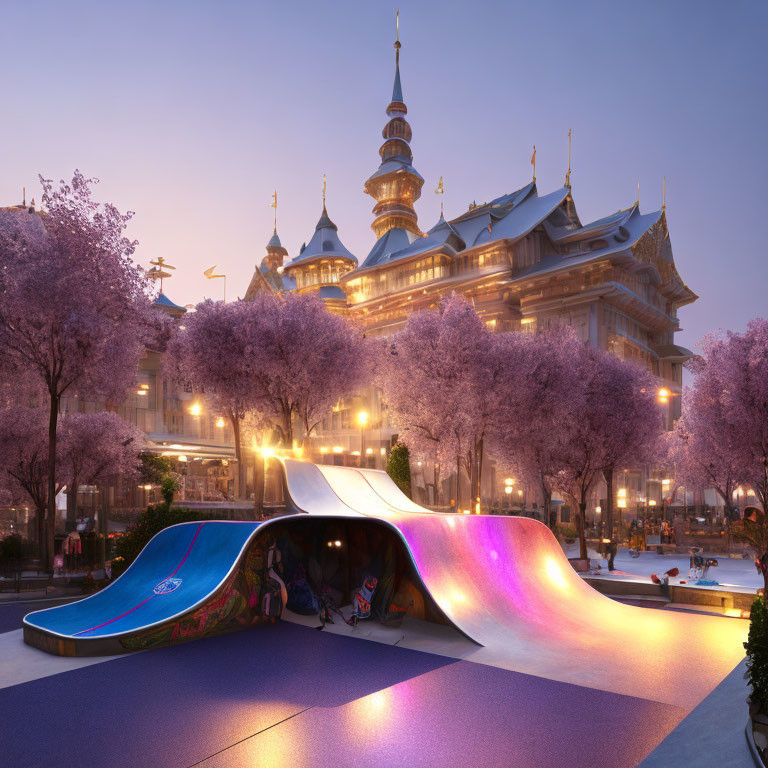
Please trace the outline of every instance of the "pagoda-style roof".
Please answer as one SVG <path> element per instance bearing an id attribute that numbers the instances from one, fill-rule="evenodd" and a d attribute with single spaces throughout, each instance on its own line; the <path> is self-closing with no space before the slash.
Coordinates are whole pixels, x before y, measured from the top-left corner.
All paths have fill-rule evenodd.
<path id="1" fill-rule="evenodd" d="M 163 312 L 172 317 L 179 318 L 186 314 L 187 310 L 185 307 L 178 305 L 168 298 L 164 293 L 160 293 L 153 303 L 153 305 Z"/>
<path id="2" fill-rule="evenodd" d="M 275 229 L 272 236 L 267 244 L 267 248 L 270 249 L 283 248 L 278 234 L 276 229 Z"/>
<path id="3" fill-rule="evenodd" d="M 320 219 L 316 226 L 314 234 L 307 245 L 296 258 L 286 265 L 286 271 L 318 259 L 344 259 L 352 262 L 357 265 L 357 258 L 343 245 L 338 235 L 338 228 L 330 219 L 324 206 Z"/>
<path id="4" fill-rule="evenodd" d="M 569 189 L 563 188 L 539 198 L 535 185 L 532 183 L 516 191 L 496 198 L 490 202 L 475 206 L 457 218 L 447 221 L 442 216 L 436 225 L 421 239 L 401 229 L 390 230 L 379 239 L 355 275 L 361 271 L 408 259 L 438 249 L 451 254 L 495 241 L 520 239 L 551 215 L 566 199 L 570 193 Z"/>
<path id="5" fill-rule="evenodd" d="M 387 263 L 409 248 L 413 242 L 419 240 L 415 234 L 407 230 L 399 228 L 394 228 L 389 230 L 380 238 L 376 242 L 360 268 L 362 270 Z"/>
<path id="6" fill-rule="evenodd" d="M 419 178 L 423 183 L 423 178 L 419 172 L 415 169 L 411 162 L 399 156 L 395 156 L 382 162 L 377 170 L 368 178 L 368 182 L 386 175 L 396 173 L 407 173 Z"/>
<path id="7" fill-rule="evenodd" d="M 580 247 L 576 252 L 553 254 L 515 273 L 514 280 L 519 281 L 553 275 L 605 261 L 627 266 L 633 270 L 647 272 L 668 298 L 679 306 L 695 301 L 699 297 L 685 285 L 676 270 L 672 256 L 664 211 L 660 210 L 644 214 L 640 213 L 639 206 L 636 202 L 629 208 L 575 230 L 568 242 L 577 243 Z M 579 239 L 574 235 L 580 232 Z"/>

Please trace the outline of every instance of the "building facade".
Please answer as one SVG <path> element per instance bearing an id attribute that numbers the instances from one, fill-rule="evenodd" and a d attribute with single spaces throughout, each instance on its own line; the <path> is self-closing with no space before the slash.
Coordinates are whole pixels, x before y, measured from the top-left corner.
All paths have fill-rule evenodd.
<path id="1" fill-rule="evenodd" d="M 659 379 L 660 391 L 665 391 L 669 425 L 679 415 L 683 363 L 692 353 L 675 343 L 679 309 L 697 298 L 680 277 L 674 263 L 665 209 L 642 213 L 638 202 L 586 225 L 577 214 L 568 167 L 562 188 L 540 194 L 535 179 L 511 192 L 481 203 L 473 202 L 466 211 L 447 219 L 444 214 L 424 232 L 415 209 L 425 181 L 416 169 L 410 145 L 412 135 L 400 78 L 400 41 L 395 42 L 395 78 L 379 149 L 380 165 L 365 181 L 364 190 L 372 199 L 374 243 L 368 255 L 359 260 L 344 245 L 325 205 L 308 242 L 291 258 L 275 228 L 243 297 L 247 300 L 260 291 L 318 293 L 330 311 L 345 315 L 367 334 L 386 336 L 403 328 L 410 313 L 438 306 L 442 298 L 456 292 L 468 297 L 490 330 L 532 332 L 559 324 L 569 324 L 584 342 L 647 366 Z M 161 356 L 150 351 L 140 365 L 137 388 L 119 412 L 147 433 L 151 449 L 177 459 L 188 479 L 182 497 L 186 500 L 225 500 L 233 495 L 232 434 L 225 421 L 192 392 L 184 392 L 163 378 Z M 309 442 L 307 454 L 317 460 L 364 464 L 382 468 L 395 435 L 379 392 L 373 389 L 339 403 Z M 437 493 L 428 487 L 429 470 L 414 466 L 415 485 L 422 488 L 422 501 L 435 502 Z M 185 310 L 161 294 L 156 306 L 182 323 Z M 141 506 L 147 499 L 135 488 L 118 503 Z M 492 468 L 483 491 L 491 499 L 499 493 Z M 638 498 L 650 499 L 649 483 L 639 482 Z M 64 407 L 97 408 L 98 404 L 74 403 Z"/>
<path id="2" fill-rule="evenodd" d="M 400 78 L 400 41 L 395 42 L 395 78 L 382 135 L 379 167 L 365 180 L 364 191 L 374 199 L 372 229 L 377 240 L 361 263 L 341 245 L 335 228 L 324 211 L 310 244 L 283 267 L 283 285 L 275 290 L 318 290 L 332 311 L 343 313 L 368 334 L 387 336 L 403 328 L 410 313 L 438 306 L 442 298 L 456 292 L 468 297 L 490 330 L 532 332 L 561 324 L 570 325 L 583 342 L 646 366 L 659 379 L 660 407 L 666 408 L 669 427 L 680 414 L 683 364 L 692 353 L 675 343 L 680 308 L 698 299 L 679 276 L 674 262 L 665 208 L 643 214 L 638 201 L 594 222 L 582 223 L 575 206 L 569 166 L 562 188 L 541 194 L 535 180 L 511 192 L 482 203 L 472 202 L 464 212 L 450 219 L 443 215 L 427 230 L 422 232 L 415 207 L 425 181 L 416 169 L 410 143 L 412 136 Z M 394 436 L 378 393 L 371 391 L 340 405 L 323 423 L 313 443 L 317 451 L 359 454 L 356 413 L 366 413 L 371 455 L 379 456 Z M 270 249 L 250 284 L 265 285 L 256 275 L 266 273 Z M 646 500 L 651 496 L 641 481 Z"/>

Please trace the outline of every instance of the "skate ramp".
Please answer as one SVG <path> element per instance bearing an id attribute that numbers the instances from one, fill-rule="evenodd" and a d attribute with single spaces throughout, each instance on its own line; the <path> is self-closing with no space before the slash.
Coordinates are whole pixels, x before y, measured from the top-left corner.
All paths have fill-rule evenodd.
<path id="1" fill-rule="evenodd" d="M 248 622 L 245 609 L 247 582 L 242 571 L 248 548 L 259 527 L 259 523 L 206 521 L 175 525 L 163 530 L 153 537 L 129 569 L 109 586 L 92 596 L 73 603 L 31 613 L 24 618 L 25 642 L 60 655 L 97 655 L 147 647 L 189 637 L 190 630 L 183 622 L 192 617 L 199 636 L 219 630 L 238 614 L 242 622 Z"/>
<path id="2" fill-rule="evenodd" d="M 396 529 L 407 546 L 426 591 L 455 626 L 482 646 L 471 658 L 543 677 L 690 707 L 702 699 L 742 658 L 748 623 L 744 620 L 700 615 L 623 605 L 595 591 L 574 571 L 554 536 L 545 525 L 527 518 L 500 516 L 439 513 L 422 508 L 406 497 L 385 473 L 284 460 L 288 493 L 298 506 L 312 513 L 311 489 L 322 488 L 321 476 L 329 487 L 322 490 L 323 514 L 358 515 L 387 521 Z"/>

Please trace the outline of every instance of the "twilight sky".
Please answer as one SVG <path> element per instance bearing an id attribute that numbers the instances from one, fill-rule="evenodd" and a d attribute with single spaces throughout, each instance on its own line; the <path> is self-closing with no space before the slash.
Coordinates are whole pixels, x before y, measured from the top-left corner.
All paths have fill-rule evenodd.
<path id="1" fill-rule="evenodd" d="M 343 242 L 362 261 L 373 243 L 371 200 L 361 192 L 364 180 L 376 169 L 393 77 L 394 3 L 302 0 L 264 3 L 229 0 L 19 2 L 0 0 L 0 71 L 4 72 L 0 126 L 0 206 L 20 202 L 22 186 L 39 199 L 38 173 L 57 179 L 70 176 L 74 167 L 101 179 L 96 197 L 137 212 L 129 234 L 141 241 L 136 259 L 143 265 L 160 255 L 179 269 L 165 292 L 180 305 L 221 295 L 221 281 L 206 281 L 201 271 L 215 264 L 228 275 L 228 299 L 243 294 L 272 230 L 271 192 L 279 193 L 278 231 L 291 256 L 311 237 L 321 209 L 322 174 L 328 175 L 328 209 Z M 567 132 L 574 129 L 572 190 L 583 223 L 631 205 L 640 182 L 641 210 L 658 209 L 666 173 L 668 218 L 677 269 L 701 300 L 682 310 L 679 343 L 692 347 L 703 334 L 718 327 L 741 329 L 750 317 L 768 314 L 768 249 L 763 235 L 768 173 L 768 95 L 764 41 L 768 28 L 768 4 L 759 0 L 645 0 L 641 3 L 541 0 L 535 3 L 495 1 L 400 0 L 403 89 L 413 133 L 414 165 L 427 180 L 417 208 L 423 230 L 435 224 L 440 200 L 433 192 L 439 176 L 444 175 L 446 214 L 459 216 L 474 199 L 479 203 L 526 185 L 530 178 L 531 146 L 537 144 L 537 181 L 542 195 L 562 185 L 567 162 Z"/>

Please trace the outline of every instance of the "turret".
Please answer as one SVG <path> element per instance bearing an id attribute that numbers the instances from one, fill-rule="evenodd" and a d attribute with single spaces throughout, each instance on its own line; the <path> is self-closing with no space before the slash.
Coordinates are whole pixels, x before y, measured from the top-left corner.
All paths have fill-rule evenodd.
<path id="1" fill-rule="evenodd" d="M 414 203 L 420 196 L 424 180 L 413 166 L 410 145 L 412 134 L 410 126 L 406 119 L 407 109 L 403 98 L 399 66 L 399 59 L 401 44 L 399 40 L 399 20 L 398 16 L 398 32 L 395 47 L 396 68 L 392 99 L 386 111 L 390 119 L 382 131 L 384 142 L 379 151 L 381 163 L 378 169 L 365 183 L 364 191 L 377 201 L 373 209 L 375 217 L 372 227 L 378 240 L 390 230 L 396 228 L 409 231 L 418 236 L 422 234 L 419 228 Z"/>

